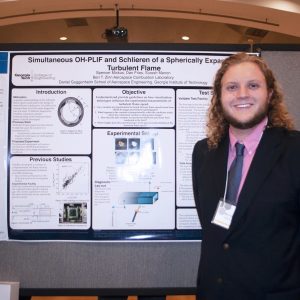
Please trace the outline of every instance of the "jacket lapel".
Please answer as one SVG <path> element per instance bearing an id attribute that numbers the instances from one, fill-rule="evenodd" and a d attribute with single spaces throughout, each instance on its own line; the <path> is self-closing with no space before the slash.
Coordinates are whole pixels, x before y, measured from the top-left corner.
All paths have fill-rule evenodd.
<path id="1" fill-rule="evenodd" d="M 206 187 L 208 192 L 207 194 L 211 196 L 209 200 L 210 211 L 211 211 L 209 218 L 212 218 L 213 214 L 214 214 L 217 207 L 219 201 L 224 195 L 226 178 L 227 168 L 227 161 L 229 145 L 229 138 L 230 137 L 226 136 L 219 145 L 217 149 L 209 151 L 209 154 L 207 162 L 207 167 L 206 172 L 207 176 L 212 176 L 211 181 L 209 179 L 210 185 Z"/>
<path id="2" fill-rule="evenodd" d="M 274 128 L 270 128 L 265 130 L 252 162 L 249 170 L 243 187 L 240 194 L 237 207 L 234 215 L 232 221 L 229 231 L 230 233 L 238 223 L 241 218 L 247 210 L 259 188 L 272 169 L 272 168 L 280 156 L 282 152 L 283 146 L 283 129 Z"/>

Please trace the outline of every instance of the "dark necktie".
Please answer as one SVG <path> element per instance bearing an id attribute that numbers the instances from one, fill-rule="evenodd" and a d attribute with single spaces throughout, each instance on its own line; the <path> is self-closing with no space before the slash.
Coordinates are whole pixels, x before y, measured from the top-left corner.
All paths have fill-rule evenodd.
<path id="1" fill-rule="evenodd" d="M 242 173 L 243 163 L 244 145 L 239 143 L 235 143 L 236 152 L 236 156 L 232 163 L 228 172 L 227 192 L 226 195 L 226 202 L 236 205 L 237 201 L 237 196 L 241 179 Z"/>

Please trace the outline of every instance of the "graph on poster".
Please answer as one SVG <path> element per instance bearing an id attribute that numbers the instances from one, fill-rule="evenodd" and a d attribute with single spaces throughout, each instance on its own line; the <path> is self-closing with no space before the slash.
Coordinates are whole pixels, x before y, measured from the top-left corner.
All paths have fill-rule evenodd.
<path id="1" fill-rule="evenodd" d="M 90 180 L 89 171 L 89 167 L 87 163 L 73 163 L 71 164 L 62 164 L 64 165 L 58 164 L 57 167 L 57 188 L 59 194 L 89 194 L 89 188 L 88 190 Z"/>

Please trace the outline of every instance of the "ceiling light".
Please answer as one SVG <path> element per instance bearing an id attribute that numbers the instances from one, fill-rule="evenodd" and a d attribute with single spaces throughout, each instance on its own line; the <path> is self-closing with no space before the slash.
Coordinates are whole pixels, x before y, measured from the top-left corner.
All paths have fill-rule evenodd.
<path id="1" fill-rule="evenodd" d="M 188 41 L 190 38 L 187 36 L 182 36 L 182 40 Z"/>
<path id="2" fill-rule="evenodd" d="M 64 41 L 68 39 L 67 37 L 63 36 L 59 38 L 60 40 Z"/>

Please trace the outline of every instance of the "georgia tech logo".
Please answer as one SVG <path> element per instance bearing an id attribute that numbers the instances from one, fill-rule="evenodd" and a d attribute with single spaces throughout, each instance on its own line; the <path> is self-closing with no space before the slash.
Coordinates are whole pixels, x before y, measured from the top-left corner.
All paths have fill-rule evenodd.
<path id="1" fill-rule="evenodd" d="M 15 73 L 14 75 L 15 77 L 19 77 L 23 80 L 30 80 L 31 77 L 29 73 L 19 74 L 20 73 Z"/>

